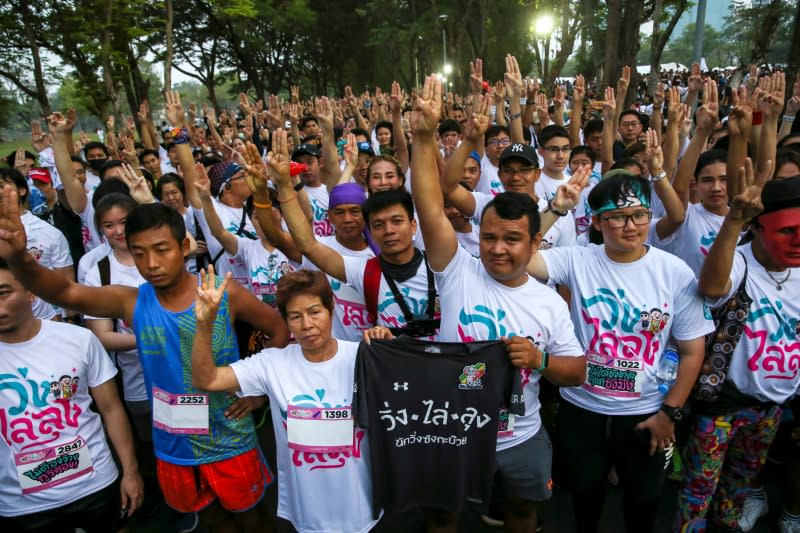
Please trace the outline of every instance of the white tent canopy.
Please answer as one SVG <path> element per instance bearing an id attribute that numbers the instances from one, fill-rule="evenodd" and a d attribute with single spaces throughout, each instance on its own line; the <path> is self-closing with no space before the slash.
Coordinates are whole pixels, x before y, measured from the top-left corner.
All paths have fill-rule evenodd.
<path id="1" fill-rule="evenodd" d="M 683 71 L 687 71 L 690 69 L 685 65 L 675 62 L 660 64 L 661 70 Z M 650 65 L 640 65 L 636 67 L 638 74 L 650 74 Z"/>

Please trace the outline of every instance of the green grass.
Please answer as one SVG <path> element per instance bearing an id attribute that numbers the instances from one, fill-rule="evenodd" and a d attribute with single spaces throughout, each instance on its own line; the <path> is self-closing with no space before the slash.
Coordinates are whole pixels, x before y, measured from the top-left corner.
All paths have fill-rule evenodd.
<path id="1" fill-rule="evenodd" d="M 5 166 L 5 159 L 8 154 L 20 147 L 24 148 L 28 151 L 35 153 L 32 147 L 30 140 L 22 138 L 16 141 L 0 142 L 0 158 L 2 159 L 0 162 L 0 166 Z"/>

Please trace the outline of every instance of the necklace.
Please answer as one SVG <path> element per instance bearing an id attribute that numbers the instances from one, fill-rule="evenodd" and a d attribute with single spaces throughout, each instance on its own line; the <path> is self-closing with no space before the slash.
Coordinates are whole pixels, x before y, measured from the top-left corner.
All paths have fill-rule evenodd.
<path id="1" fill-rule="evenodd" d="M 780 291 L 782 290 L 782 286 L 790 277 L 792 270 L 791 268 L 787 269 L 787 273 L 784 279 L 780 280 L 779 280 L 774 277 L 773 276 L 771 272 L 767 270 L 766 271 L 768 275 L 772 280 L 772 281 L 776 283 L 776 288 L 779 292 Z"/>

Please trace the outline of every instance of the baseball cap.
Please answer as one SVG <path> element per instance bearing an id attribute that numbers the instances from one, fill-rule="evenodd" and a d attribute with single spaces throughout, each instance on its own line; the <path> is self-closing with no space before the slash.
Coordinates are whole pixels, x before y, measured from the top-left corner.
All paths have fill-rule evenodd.
<path id="1" fill-rule="evenodd" d="M 319 158 L 320 154 L 319 150 L 317 146 L 309 143 L 300 144 L 294 151 L 291 158 L 293 161 L 299 156 L 303 154 L 307 154 Z"/>
<path id="2" fill-rule="evenodd" d="M 44 167 L 38 167 L 30 169 L 28 176 L 32 180 L 41 182 L 47 184 L 52 184 L 52 180 L 49 169 Z"/>
<path id="3" fill-rule="evenodd" d="M 507 147 L 501 154 L 499 161 L 499 165 L 502 166 L 507 161 L 514 158 L 522 159 L 538 169 L 539 165 L 539 159 L 535 149 L 529 145 L 518 143 L 514 143 Z"/>
<path id="4" fill-rule="evenodd" d="M 208 173 L 210 181 L 210 191 L 213 196 L 217 197 L 225 184 L 230 181 L 233 176 L 238 172 L 243 170 L 241 166 L 234 162 L 223 162 L 215 165 L 208 170 Z"/>
<path id="5" fill-rule="evenodd" d="M 370 143 L 366 141 L 362 141 L 362 142 L 357 143 L 358 151 L 360 153 L 365 153 L 374 156 L 374 152 Z"/>

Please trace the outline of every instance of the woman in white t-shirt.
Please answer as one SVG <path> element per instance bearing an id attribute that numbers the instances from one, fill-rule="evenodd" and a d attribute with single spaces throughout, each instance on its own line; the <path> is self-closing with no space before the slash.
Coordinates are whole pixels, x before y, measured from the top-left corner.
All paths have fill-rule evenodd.
<path id="1" fill-rule="evenodd" d="M 534 254 L 527 271 L 541 281 L 552 281 L 571 290 L 570 312 L 575 331 L 587 357 L 587 381 L 579 387 L 562 388 L 554 446 L 554 480 L 571 493 L 579 531 L 595 531 L 602 512 L 608 467 L 615 466 L 625 495 L 624 515 L 628 531 L 652 532 L 665 476 L 675 442 L 674 429 L 703 362 L 704 335 L 714 329 L 696 289 L 696 280 L 692 271 L 679 258 L 645 245 L 651 220 L 649 181 L 627 174 L 608 177 L 595 186 L 589 196 L 593 228 L 603 236 L 603 245 L 553 248 Z M 666 394 L 660 393 L 656 373 L 671 336 L 676 341 L 680 356 L 677 377 Z"/>
<path id="2" fill-rule="evenodd" d="M 165 204 L 177 210 L 183 217 L 187 230 L 195 239 L 197 243 L 197 248 L 186 260 L 187 270 L 191 273 L 197 273 L 197 261 L 204 256 L 207 252 L 206 242 L 202 239 L 198 239 L 198 229 L 195 218 L 194 212 L 187 207 L 185 186 L 184 181 L 179 175 L 172 173 L 168 173 L 161 176 L 156 186 L 155 191 L 156 198 Z"/>
<path id="3" fill-rule="evenodd" d="M 195 305 L 197 328 L 192 355 L 193 384 L 202 390 L 239 392 L 246 396 L 269 395 L 276 441 L 279 484 L 278 516 L 290 521 L 299 533 L 326 532 L 367 532 L 377 523 L 371 508 L 372 495 L 368 440 L 364 430 L 355 426 L 351 410 L 358 343 L 338 340 L 331 336 L 334 301 L 332 291 L 324 273 L 301 270 L 286 274 L 278 284 L 277 305 L 297 343 L 281 349 L 268 349 L 228 366 L 217 367 L 211 353 L 212 328 L 219 304 L 231 275 L 219 284 L 210 266 L 210 273 L 202 278 Z"/>

